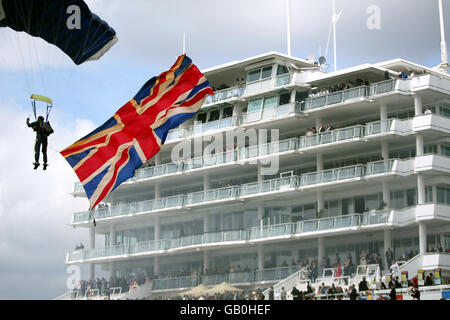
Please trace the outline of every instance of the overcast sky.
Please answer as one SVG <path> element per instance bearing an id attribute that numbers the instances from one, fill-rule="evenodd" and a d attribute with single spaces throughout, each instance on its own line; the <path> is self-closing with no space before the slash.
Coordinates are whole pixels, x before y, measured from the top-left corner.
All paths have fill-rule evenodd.
<path id="1" fill-rule="evenodd" d="M 271 51 L 287 53 L 286 26 L 286 0 L 194 0 L 190 1 L 174 0 L 93 0 L 87 2 L 92 10 L 109 23 L 117 32 L 119 42 L 98 61 L 76 66 L 56 48 L 41 41 L 5 28 L 0 29 L 0 117 L 3 121 L 0 127 L 0 299 L 51 299 L 66 292 L 67 268 L 64 263 L 66 254 L 80 241 L 88 245 L 88 230 L 67 227 L 72 213 L 88 209 L 87 199 L 69 196 L 77 177 L 58 152 L 100 125 L 133 96 L 146 80 L 168 69 L 182 52 L 182 38 L 185 31 L 187 54 L 199 68 L 203 69 Z M 440 32 L 437 0 L 337 0 L 337 11 L 343 13 L 337 24 L 337 69 L 400 58 L 431 67 L 440 64 Z M 325 54 L 332 11 L 332 0 L 309 1 L 303 0 L 291 0 L 291 27 L 292 55 L 303 59 L 312 53 L 319 57 L 319 53 Z M 30 93 L 40 93 L 53 97 L 55 107 L 50 118 L 56 133 L 49 138 L 49 166 L 48 171 L 32 170 L 34 134 L 25 124 L 25 119 L 32 115 L 29 99 Z M 371 5 L 380 9 L 380 29 L 368 30 L 367 21 L 371 15 L 366 11 Z M 327 58 L 329 64 L 333 64 L 333 49 L 331 40 Z M 444 0 L 444 15 L 450 17 L 450 5 Z M 450 20 L 446 19 L 446 34 L 450 35 Z M 83 268 L 82 277 L 87 278 L 87 269 Z"/>

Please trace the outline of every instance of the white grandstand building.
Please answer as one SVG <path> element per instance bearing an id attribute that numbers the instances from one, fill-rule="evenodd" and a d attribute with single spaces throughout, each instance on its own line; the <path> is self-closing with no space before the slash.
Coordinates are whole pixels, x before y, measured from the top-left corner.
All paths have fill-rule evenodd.
<path id="1" fill-rule="evenodd" d="M 363 254 L 379 253 L 382 259 L 381 268 L 355 268 L 348 277 L 350 282 L 359 280 L 358 276 L 377 274 L 377 280 L 389 271 L 384 252 L 391 247 L 395 260 L 406 260 L 396 274 L 407 271 L 410 280 L 420 269 L 427 274 L 440 267 L 443 285 L 450 276 L 450 217 L 450 76 L 440 71 L 400 59 L 373 64 L 366 64 L 328 73 L 319 63 L 274 52 L 265 54 L 203 70 L 215 92 L 214 96 L 208 97 L 195 117 L 170 132 L 161 151 L 105 199 L 108 207 L 93 210 L 93 218 L 89 212 L 74 213 L 70 225 L 91 232 L 89 248 L 68 252 L 66 265 L 89 264 L 89 279 L 95 279 L 95 264 L 115 278 L 145 276 L 146 282 L 131 293 L 120 292 L 121 297 L 150 297 L 176 295 L 200 284 L 211 287 L 225 281 L 244 290 L 263 289 L 281 282 L 289 289 L 307 279 L 300 270 L 302 264 L 317 258 L 320 283 L 337 276 L 334 269 L 324 273 L 323 257 L 329 256 L 332 265 L 338 253 L 342 269 L 349 254 L 357 267 Z M 76 182 L 73 196 L 86 197 L 80 184 Z M 444 252 L 428 252 L 429 247 L 437 248 L 439 242 Z M 95 243 L 96 235 L 104 235 L 104 243 Z M 321 126 L 331 124 L 331 130 L 319 132 Z M 211 147 L 222 145 L 221 136 L 224 144 L 222 152 Z M 238 137 L 244 135 L 246 144 L 240 144 Z M 398 73 L 406 73 L 408 78 L 400 78 Z M 289 287 L 289 279 L 296 279 Z M 314 126 L 317 132 L 309 132 Z"/>

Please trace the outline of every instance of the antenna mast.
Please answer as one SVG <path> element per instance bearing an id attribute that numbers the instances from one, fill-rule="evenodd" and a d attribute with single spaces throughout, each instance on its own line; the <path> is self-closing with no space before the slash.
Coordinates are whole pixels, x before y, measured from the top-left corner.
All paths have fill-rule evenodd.
<path id="1" fill-rule="evenodd" d="M 445 37 L 444 25 L 443 10 L 442 0 L 439 0 L 439 12 L 440 20 L 441 40 L 441 58 L 442 62 L 441 63 L 438 67 L 442 72 L 448 73 L 448 69 L 449 65 L 448 60 L 447 45 Z"/>
<path id="2" fill-rule="evenodd" d="M 290 26 L 290 0 L 287 0 L 287 52 L 288 56 L 291 56 L 291 46 Z"/>
<path id="3" fill-rule="evenodd" d="M 338 70 L 337 69 L 337 58 L 336 39 L 336 23 L 337 19 L 336 12 L 336 0 L 333 0 L 333 28 L 334 46 L 333 44 L 334 50 L 334 71 Z"/>

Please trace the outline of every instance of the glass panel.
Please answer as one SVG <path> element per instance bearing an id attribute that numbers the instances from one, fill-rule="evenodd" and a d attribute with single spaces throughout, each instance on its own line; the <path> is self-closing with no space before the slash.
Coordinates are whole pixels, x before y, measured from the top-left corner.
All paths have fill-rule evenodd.
<path id="1" fill-rule="evenodd" d="M 446 202 L 446 188 L 442 187 L 436 187 L 437 193 L 437 202 L 445 204 Z"/>
<path id="2" fill-rule="evenodd" d="M 278 102 L 278 97 L 276 96 L 272 96 L 274 97 L 268 97 L 264 99 L 264 109 L 274 108 L 276 107 Z"/>
<path id="3" fill-rule="evenodd" d="M 247 82 L 252 82 L 260 79 L 261 69 L 257 69 L 255 70 L 249 71 L 247 77 Z"/>
<path id="4" fill-rule="evenodd" d="M 261 98 L 259 99 L 253 100 L 249 102 L 248 109 L 248 113 L 255 112 L 255 111 L 259 111 L 261 108 L 263 99 Z"/>
<path id="5" fill-rule="evenodd" d="M 289 71 L 287 67 L 282 65 L 278 65 L 277 71 L 277 75 L 281 75 L 284 74 L 289 73 Z"/>
<path id="6" fill-rule="evenodd" d="M 267 66 L 269 67 L 264 67 L 262 70 L 262 74 L 261 79 L 263 79 L 270 78 L 272 75 L 272 66 Z"/>

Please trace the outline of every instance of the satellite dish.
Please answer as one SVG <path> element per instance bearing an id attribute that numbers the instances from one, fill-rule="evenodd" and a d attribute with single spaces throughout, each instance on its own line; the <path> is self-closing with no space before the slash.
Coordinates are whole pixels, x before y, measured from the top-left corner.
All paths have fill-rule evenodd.
<path id="1" fill-rule="evenodd" d="M 326 58 L 323 56 L 322 55 L 319 59 L 319 61 L 320 65 L 324 65 L 326 62 Z"/>
<path id="2" fill-rule="evenodd" d="M 316 57 L 314 54 L 310 54 L 306 59 L 308 61 L 315 61 Z"/>

